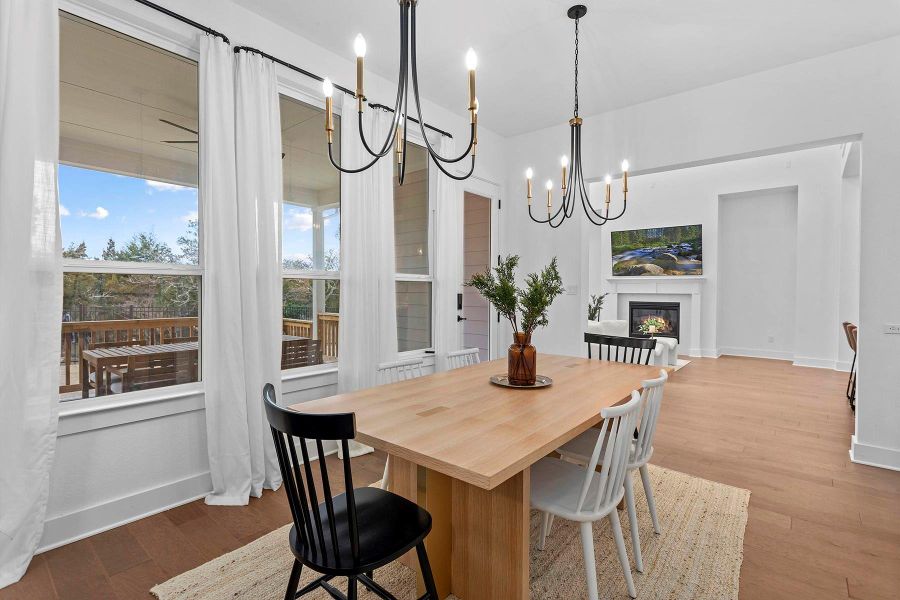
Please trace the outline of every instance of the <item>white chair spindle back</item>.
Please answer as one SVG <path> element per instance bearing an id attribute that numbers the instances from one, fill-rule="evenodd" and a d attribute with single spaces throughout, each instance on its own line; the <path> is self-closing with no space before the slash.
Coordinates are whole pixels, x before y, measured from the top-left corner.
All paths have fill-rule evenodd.
<path id="1" fill-rule="evenodd" d="M 447 356 L 450 369 L 454 369 L 481 363 L 480 362 L 480 352 L 478 348 L 471 348 L 449 352 Z"/>
<path id="2" fill-rule="evenodd" d="M 631 459 L 632 463 L 645 463 L 649 460 L 653 448 L 652 443 L 661 407 L 664 386 L 668 378 L 666 371 L 661 369 L 659 378 L 648 380 L 642 382 L 643 391 L 642 396 L 643 400 L 637 439 L 634 445 L 634 453 Z"/>
<path id="3" fill-rule="evenodd" d="M 630 454 L 630 444 L 641 406 L 642 396 L 634 390 L 628 403 L 602 410 L 601 415 L 604 419 L 596 444 L 586 471 L 585 478 L 576 508 L 577 512 L 582 512 L 594 477 L 599 476 L 597 492 L 594 505 L 591 509 L 596 513 L 603 506 L 614 500 L 617 493 L 623 486 L 627 464 Z M 603 453 L 601 472 L 597 474 L 596 469 Z"/>
<path id="4" fill-rule="evenodd" d="M 388 362 L 379 364 L 377 368 L 377 383 L 381 385 L 403 381 L 423 376 L 422 366 L 424 361 L 421 359 L 411 359 L 407 360 Z"/>

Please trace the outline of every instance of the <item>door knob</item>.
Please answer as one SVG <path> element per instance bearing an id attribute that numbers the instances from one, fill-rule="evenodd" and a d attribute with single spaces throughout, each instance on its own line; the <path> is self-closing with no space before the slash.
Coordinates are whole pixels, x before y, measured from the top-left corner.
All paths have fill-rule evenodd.
<path id="1" fill-rule="evenodd" d="M 467 318 L 457 315 L 457 322 L 459 322 L 467 320 Z"/>

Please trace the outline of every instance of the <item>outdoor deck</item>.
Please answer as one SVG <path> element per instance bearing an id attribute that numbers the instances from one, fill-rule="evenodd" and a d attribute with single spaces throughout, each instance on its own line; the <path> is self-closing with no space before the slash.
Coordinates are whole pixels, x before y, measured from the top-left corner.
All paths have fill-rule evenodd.
<path id="1" fill-rule="evenodd" d="M 60 349 L 59 393 L 62 401 L 84 398 L 83 380 L 85 367 L 82 363 L 83 352 L 107 348 L 123 348 L 133 346 L 166 345 L 199 341 L 198 317 L 175 317 L 155 319 L 130 319 L 95 321 L 79 321 L 63 322 Z M 339 317 L 337 313 L 318 313 L 315 321 L 283 318 L 282 334 L 291 338 L 291 358 L 283 357 L 282 369 L 296 366 L 337 361 L 338 347 Z M 314 351 L 305 356 L 302 363 L 297 362 L 297 340 L 315 340 L 309 343 Z M 90 382 L 88 386 L 90 397 L 96 394 L 96 382 L 88 375 Z M 116 385 L 111 387 L 115 394 Z"/>

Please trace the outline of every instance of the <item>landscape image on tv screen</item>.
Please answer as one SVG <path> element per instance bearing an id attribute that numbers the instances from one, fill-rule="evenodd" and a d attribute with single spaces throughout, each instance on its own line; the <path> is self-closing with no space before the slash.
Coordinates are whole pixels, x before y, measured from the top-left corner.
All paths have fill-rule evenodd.
<path id="1" fill-rule="evenodd" d="M 614 276 L 681 276 L 702 274 L 702 225 L 697 225 L 680 226 L 620 231 L 611 232 L 612 272 Z"/>

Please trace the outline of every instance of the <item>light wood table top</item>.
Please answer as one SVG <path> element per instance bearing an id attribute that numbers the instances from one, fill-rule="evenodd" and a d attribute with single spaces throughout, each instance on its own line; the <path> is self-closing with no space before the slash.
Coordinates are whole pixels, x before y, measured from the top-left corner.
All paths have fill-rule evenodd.
<path id="1" fill-rule="evenodd" d="M 311 413 L 356 412 L 357 440 L 399 457 L 484 489 L 491 490 L 599 421 L 600 410 L 626 400 L 632 390 L 640 388 L 641 381 L 659 376 L 660 368 L 554 355 L 538 354 L 537 373 L 553 378 L 553 386 L 539 389 L 510 389 L 490 384 L 489 375 L 506 373 L 506 358 L 415 379 L 293 405 L 294 410 Z"/>

